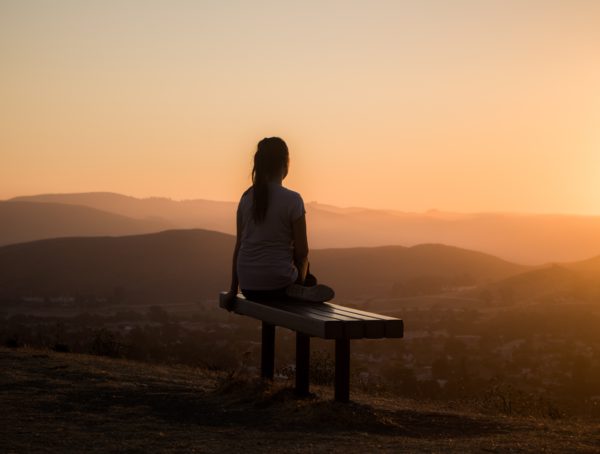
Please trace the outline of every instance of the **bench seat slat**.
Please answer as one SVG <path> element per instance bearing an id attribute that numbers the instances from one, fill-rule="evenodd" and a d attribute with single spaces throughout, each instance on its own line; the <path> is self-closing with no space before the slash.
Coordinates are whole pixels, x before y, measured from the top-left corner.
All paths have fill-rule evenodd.
<path id="1" fill-rule="evenodd" d="M 398 320 L 397 318 L 391 317 L 385 315 L 368 312 L 357 309 L 344 306 L 341 306 L 326 302 L 321 304 L 325 306 L 332 307 L 338 310 L 350 313 L 353 313 L 357 315 L 362 315 L 366 317 L 373 317 L 379 320 Z"/>
<path id="2" fill-rule="evenodd" d="M 291 310 L 295 310 L 294 306 L 303 308 L 303 310 L 316 314 L 324 314 L 345 322 L 344 326 L 345 328 L 346 337 L 351 338 L 381 338 L 385 337 L 385 321 L 371 317 L 340 311 L 333 305 L 326 306 L 322 304 L 314 304 L 310 303 L 300 306 L 293 302 L 284 305 Z M 362 327 L 359 329 L 356 327 L 358 324 Z"/>
<path id="3" fill-rule="evenodd" d="M 396 318 L 383 315 L 337 305 L 330 303 L 301 303 L 309 307 L 317 309 L 325 313 L 332 313 L 344 315 L 362 320 L 365 324 L 365 333 L 364 337 L 369 338 L 382 338 L 386 337 L 395 338 L 402 338 L 404 329 L 402 320 Z M 290 303 L 294 305 L 299 303 Z M 378 323 L 371 323 L 374 321 Z"/>
<path id="4" fill-rule="evenodd" d="M 331 311 L 324 311 L 313 305 L 299 305 L 294 302 L 290 303 L 283 303 L 276 305 L 278 306 L 295 313 L 301 314 L 311 318 L 316 317 L 324 317 L 331 320 L 335 320 L 343 323 L 344 337 L 355 339 L 366 337 L 367 324 L 364 320 L 348 316 L 342 313 L 335 313 Z M 384 325 L 381 323 L 381 335 L 383 335 L 385 330 Z M 369 332 L 374 331 L 376 328 L 370 326 Z"/>
<path id="5" fill-rule="evenodd" d="M 355 338 L 361 338 L 364 334 L 364 324 L 361 322 L 351 318 L 342 316 L 335 316 L 317 311 L 315 311 L 310 308 L 299 306 L 280 304 L 273 305 L 273 306 L 305 317 L 309 319 L 316 320 L 341 323 L 343 327 L 344 337 Z"/>
<path id="6" fill-rule="evenodd" d="M 294 305 L 298 305 L 302 307 L 310 308 L 312 310 L 319 311 L 323 313 L 330 314 L 337 316 L 349 317 L 355 320 L 375 320 L 382 321 L 383 319 L 376 318 L 375 313 L 371 316 L 363 314 L 359 314 L 348 311 L 343 310 L 344 308 L 340 306 L 330 304 L 320 303 L 286 302 L 285 304 Z"/>
<path id="7" fill-rule="evenodd" d="M 356 320 L 349 317 L 347 317 L 341 314 L 338 316 L 334 313 L 330 311 L 329 312 L 321 311 L 312 307 L 307 306 L 303 305 L 298 305 L 294 303 L 283 302 L 281 303 L 263 303 L 269 306 L 287 310 L 296 313 L 300 314 L 304 314 L 308 317 L 315 315 L 331 320 Z"/>
<path id="8" fill-rule="evenodd" d="M 402 338 L 404 331 L 404 325 L 402 320 L 400 319 L 379 314 L 376 314 L 352 308 L 341 306 L 336 305 L 329 303 L 322 303 L 326 306 L 334 307 L 339 310 L 344 312 L 358 314 L 356 315 L 371 316 L 375 316 L 384 322 L 385 328 L 385 335 L 380 337 L 395 338 Z"/>

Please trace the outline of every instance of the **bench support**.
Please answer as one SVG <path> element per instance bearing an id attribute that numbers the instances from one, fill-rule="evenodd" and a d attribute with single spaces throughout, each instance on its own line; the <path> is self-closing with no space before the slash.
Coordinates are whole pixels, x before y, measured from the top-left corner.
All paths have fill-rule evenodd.
<path id="1" fill-rule="evenodd" d="M 272 380 L 274 375 L 275 338 L 275 325 L 264 322 L 262 322 L 262 332 L 261 355 L 261 375 L 263 379 Z"/>
<path id="2" fill-rule="evenodd" d="M 341 402 L 348 402 L 349 400 L 350 363 L 350 339 L 337 339 L 335 342 L 335 400 Z"/>
<path id="3" fill-rule="evenodd" d="M 300 396 L 307 396 L 309 393 L 309 375 L 310 353 L 310 337 L 307 335 L 296 331 L 296 394 Z"/>

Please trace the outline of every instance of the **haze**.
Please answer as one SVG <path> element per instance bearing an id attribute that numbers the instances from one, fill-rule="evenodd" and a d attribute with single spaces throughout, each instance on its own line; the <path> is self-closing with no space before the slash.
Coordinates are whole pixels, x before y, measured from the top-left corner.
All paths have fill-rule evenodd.
<path id="1" fill-rule="evenodd" d="M 115 191 L 140 197 L 163 195 L 178 199 L 195 198 L 235 201 L 249 182 L 251 158 L 257 139 L 280 134 L 290 145 L 293 166 L 287 185 L 301 192 L 307 201 L 418 212 L 432 208 L 465 212 L 484 211 L 557 212 L 599 214 L 600 123 L 600 3 L 593 1 L 437 1 L 219 2 L 215 1 L 31 2 L 0 1 L 0 153 L 0 198 L 51 192 Z"/>

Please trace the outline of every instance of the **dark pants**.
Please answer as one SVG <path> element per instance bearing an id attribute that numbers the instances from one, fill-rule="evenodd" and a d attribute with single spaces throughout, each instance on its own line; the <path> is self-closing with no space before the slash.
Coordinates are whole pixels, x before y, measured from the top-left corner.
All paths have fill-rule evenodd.
<path id="1" fill-rule="evenodd" d="M 257 302 L 274 302 L 292 300 L 286 293 L 286 287 L 283 288 L 270 290 L 255 290 L 241 289 L 242 294 L 249 300 Z M 304 286 L 313 286 L 317 284 L 317 279 L 309 270 L 305 279 Z"/>

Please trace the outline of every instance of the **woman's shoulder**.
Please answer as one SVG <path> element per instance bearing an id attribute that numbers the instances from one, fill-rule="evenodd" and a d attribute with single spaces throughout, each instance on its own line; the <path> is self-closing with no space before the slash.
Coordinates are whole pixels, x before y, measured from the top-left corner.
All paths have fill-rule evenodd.
<path id="1" fill-rule="evenodd" d="M 305 213 L 305 209 L 303 200 L 300 194 L 297 192 L 281 186 L 280 197 L 278 198 L 282 201 L 282 205 L 286 207 L 286 211 L 292 219 L 294 221 Z"/>
<path id="2" fill-rule="evenodd" d="M 297 192 L 283 186 L 279 185 L 278 184 L 278 189 L 283 196 L 288 198 L 291 199 L 297 199 L 302 200 L 301 194 Z"/>
<path id="3" fill-rule="evenodd" d="M 252 186 L 245 191 L 244 191 L 239 200 L 238 205 L 238 209 L 248 206 L 252 203 Z"/>

